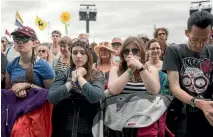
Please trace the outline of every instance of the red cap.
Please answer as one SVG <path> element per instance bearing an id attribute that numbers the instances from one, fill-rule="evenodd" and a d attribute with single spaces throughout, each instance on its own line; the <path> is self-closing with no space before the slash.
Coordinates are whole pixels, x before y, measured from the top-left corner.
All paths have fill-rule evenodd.
<path id="1" fill-rule="evenodd" d="M 27 26 L 23 26 L 18 28 L 13 32 L 12 31 L 11 35 L 18 36 L 28 36 L 32 38 L 34 39 L 32 40 L 37 40 L 37 36 L 35 31 L 31 28 Z"/>

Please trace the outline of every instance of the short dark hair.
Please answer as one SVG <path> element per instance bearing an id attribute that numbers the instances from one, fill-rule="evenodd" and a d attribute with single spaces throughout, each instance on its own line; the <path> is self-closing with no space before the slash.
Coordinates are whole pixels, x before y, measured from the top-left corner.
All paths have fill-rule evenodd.
<path id="1" fill-rule="evenodd" d="M 187 25 L 188 32 L 189 31 L 191 31 L 193 25 L 197 26 L 197 27 L 205 29 L 206 28 L 207 28 L 210 24 L 212 29 L 213 23 L 213 15 L 210 13 L 206 11 L 197 11 L 193 13 L 192 13 L 188 20 Z"/>
<path id="2" fill-rule="evenodd" d="M 51 34 L 53 35 L 54 34 L 58 34 L 61 38 L 62 35 L 60 31 L 58 30 L 54 30 L 54 32 L 53 30 Z"/>

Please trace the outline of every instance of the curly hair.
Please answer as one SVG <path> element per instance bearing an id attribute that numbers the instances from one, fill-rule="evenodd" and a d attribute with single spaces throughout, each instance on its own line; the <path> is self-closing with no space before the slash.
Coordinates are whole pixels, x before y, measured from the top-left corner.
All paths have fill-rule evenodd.
<path id="1" fill-rule="evenodd" d="M 154 38 L 157 38 L 158 32 L 160 30 L 161 30 L 165 31 L 166 35 L 166 38 L 168 38 L 168 36 L 169 32 L 167 28 L 163 27 L 159 28 L 157 28 L 154 32 Z"/>

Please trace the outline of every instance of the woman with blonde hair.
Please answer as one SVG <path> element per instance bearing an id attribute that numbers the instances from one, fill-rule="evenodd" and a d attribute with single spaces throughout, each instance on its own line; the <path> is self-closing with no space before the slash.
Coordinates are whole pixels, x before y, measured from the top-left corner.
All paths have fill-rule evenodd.
<path id="1" fill-rule="evenodd" d="M 94 48 L 95 51 L 98 56 L 98 62 L 94 64 L 93 63 L 93 67 L 94 67 L 103 72 L 105 77 L 105 88 L 107 88 L 107 82 L 109 77 L 109 73 L 112 67 L 116 65 L 116 64 L 113 60 L 113 58 L 116 52 L 117 51 L 113 50 L 111 44 L 109 42 L 105 41 L 106 42 L 101 42 L 99 45 Z"/>
<path id="2" fill-rule="evenodd" d="M 43 58 L 45 60 L 52 66 L 53 61 L 53 57 L 52 53 L 48 47 L 46 46 L 42 46 L 44 45 L 38 47 L 38 53 L 39 57 Z"/>

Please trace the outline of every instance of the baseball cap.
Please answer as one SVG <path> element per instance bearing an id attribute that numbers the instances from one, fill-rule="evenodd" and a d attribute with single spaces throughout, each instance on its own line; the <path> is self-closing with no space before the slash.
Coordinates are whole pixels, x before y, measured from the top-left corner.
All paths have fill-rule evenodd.
<path id="1" fill-rule="evenodd" d="M 11 35 L 16 36 L 28 36 L 32 38 L 32 40 L 37 40 L 37 36 L 35 31 L 31 28 L 27 26 L 23 26 L 18 28 L 13 32 L 12 31 Z"/>

